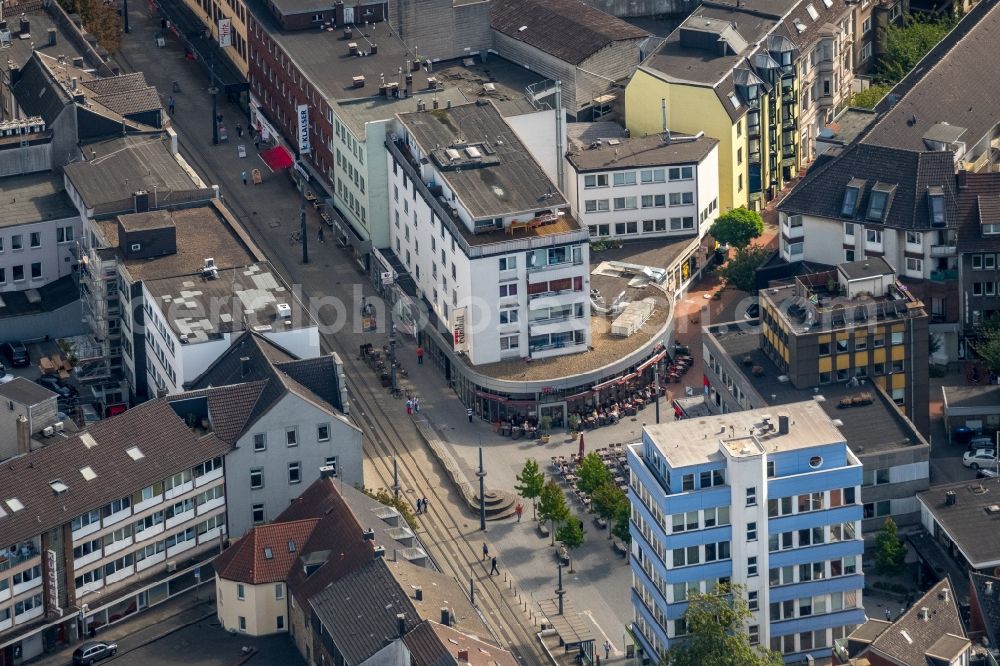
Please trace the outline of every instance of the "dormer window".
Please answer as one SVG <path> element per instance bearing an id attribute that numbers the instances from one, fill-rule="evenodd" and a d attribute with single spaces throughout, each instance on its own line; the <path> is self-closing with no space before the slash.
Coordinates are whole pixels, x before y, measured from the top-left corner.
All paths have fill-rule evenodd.
<path id="1" fill-rule="evenodd" d="M 854 218 L 856 214 L 862 191 L 865 181 L 857 179 L 852 179 L 847 185 L 843 197 L 841 209 L 840 213 L 842 217 Z"/>
<path id="2" fill-rule="evenodd" d="M 866 216 L 868 220 L 879 222 L 884 222 L 886 218 L 891 202 L 891 198 L 894 191 L 894 186 L 882 183 L 876 183 L 873 187 L 870 197 L 868 211 Z"/>
<path id="3" fill-rule="evenodd" d="M 928 197 L 929 215 L 931 220 L 932 226 L 939 227 L 946 227 L 945 203 L 943 187 L 937 186 L 933 187 L 929 187 L 927 191 Z"/>

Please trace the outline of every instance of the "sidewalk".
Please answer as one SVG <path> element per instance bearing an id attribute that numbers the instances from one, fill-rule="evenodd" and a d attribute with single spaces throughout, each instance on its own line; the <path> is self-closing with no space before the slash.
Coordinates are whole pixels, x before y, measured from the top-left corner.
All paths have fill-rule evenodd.
<path id="1" fill-rule="evenodd" d="M 197 600 L 194 592 L 187 592 L 137 615 L 134 619 L 118 623 L 97 633 L 95 640 L 119 643 L 118 658 L 199 621 L 215 617 L 214 586 L 206 584 L 201 586 Z M 67 648 L 47 654 L 29 663 L 33 666 L 61 666 L 72 661 L 73 652 L 81 643 L 86 642 L 87 638 Z"/>

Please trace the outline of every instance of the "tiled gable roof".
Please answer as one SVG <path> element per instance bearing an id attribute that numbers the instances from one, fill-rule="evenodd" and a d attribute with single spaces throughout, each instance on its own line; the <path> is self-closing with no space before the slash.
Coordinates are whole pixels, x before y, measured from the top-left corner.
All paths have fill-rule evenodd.
<path id="1" fill-rule="evenodd" d="M 494 0 L 491 4 L 491 28 L 571 64 L 579 64 L 595 53 L 616 41 L 647 38 L 647 32 L 578 0 Z"/>
<path id="2" fill-rule="evenodd" d="M 986 575 L 975 571 L 970 571 L 970 581 L 975 599 L 974 603 L 978 604 L 979 611 L 983 626 L 991 645 L 996 646 L 1000 640 L 1000 578 Z"/>
<path id="3" fill-rule="evenodd" d="M 410 652 L 413 666 L 456 666 L 460 664 L 472 666 L 515 666 L 519 663 L 509 652 L 454 629 L 426 619 L 406 634 L 403 640 Z M 469 660 L 458 661 L 458 651 L 466 651 Z"/>
<path id="4" fill-rule="evenodd" d="M 872 652 L 897 661 L 898 663 L 918 666 L 929 663 L 925 655 L 943 637 L 948 634 L 962 638 L 966 636 L 960 613 L 955 598 L 954 589 L 947 577 L 934 586 L 911 606 L 892 626 L 881 633 L 871 644 L 869 648 Z M 920 616 L 924 607 L 930 612 L 926 620 Z"/>
<path id="5" fill-rule="evenodd" d="M 313 518 L 294 521 L 273 523 L 255 527 L 216 558 L 213 564 L 218 575 L 223 579 L 255 585 L 285 581 L 291 568 L 300 555 L 320 519 Z"/>
<path id="6" fill-rule="evenodd" d="M 266 385 L 264 380 L 239 384 L 201 389 L 168 396 L 166 400 L 176 405 L 190 398 L 203 397 L 208 400 L 208 410 L 213 430 L 218 437 L 234 446 L 245 429 L 248 420 Z M 183 415 L 183 408 L 178 406 L 174 409 Z"/>
<path id="7" fill-rule="evenodd" d="M 944 191 L 947 226 L 953 228 L 956 223 L 955 190 L 953 160 L 951 152 L 918 152 L 865 144 L 856 144 L 847 148 L 838 156 L 812 169 L 808 173 L 777 207 L 782 212 L 858 222 L 868 225 L 879 223 L 866 220 L 871 191 L 877 182 L 896 186 L 884 225 L 893 228 L 926 230 L 932 228 L 927 197 L 928 187 L 942 187 Z M 865 181 L 865 186 L 853 217 L 841 217 L 841 207 L 846 187 L 854 179 Z"/>
<path id="8" fill-rule="evenodd" d="M 1000 223 L 1000 173 L 983 172 L 964 174 L 958 178 L 957 206 L 958 228 L 958 243 L 963 252 L 970 251 L 1000 251 L 1000 235 L 983 235 L 981 227 L 983 223 Z"/>

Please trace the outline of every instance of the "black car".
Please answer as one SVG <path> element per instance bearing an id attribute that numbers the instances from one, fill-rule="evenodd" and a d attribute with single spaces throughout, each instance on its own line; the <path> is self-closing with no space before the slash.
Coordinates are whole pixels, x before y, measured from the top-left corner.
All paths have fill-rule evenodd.
<path id="1" fill-rule="evenodd" d="M 106 658 L 116 655 L 118 648 L 117 643 L 95 642 L 88 642 L 76 649 L 73 655 L 73 663 L 75 666 L 82 665 L 89 665 Z"/>
<path id="2" fill-rule="evenodd" d="M 43 375 L 34 381 L 39 384 L 58 394 L 62 398 L 67 399 L 76 397 L 78 393 L 77 389 L 56 376 L 52 375 Z"/>
<path id="3" fill-rule="evenodd" d="M 12 367 L 27 367 L 30 363 L 30 358 L 28 350 L 23 343 L 15 341 L 11 341 L 0 346 L 0 351 Z"/>

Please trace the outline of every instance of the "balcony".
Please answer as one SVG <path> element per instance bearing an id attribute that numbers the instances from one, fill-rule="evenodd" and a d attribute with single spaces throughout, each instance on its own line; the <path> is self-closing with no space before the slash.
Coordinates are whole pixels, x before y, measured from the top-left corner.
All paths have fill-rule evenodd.
<path id="1" fill-rule="evenodd" d="M 13 552 L 6 550 L 0 553 L 0 572 L 2 572 L 37 558 L 40 556 L 40 551 L 36 544 L 32 542 L 26 542 L 18 546 L 14 546 L 15 550 Z"/>
<path id="2" fill-rule="evenodd" d="M 930 249 L 932 258 L 952 257 L 957 256 L 957 247 L 954 245 L 932 245 Z"/>
<path id="3" fill-rule="evenodd" d="M 955 269 L 951 269 L 947 270 L 940 270 L 932 271 L 930 275 L 930 280 L 937 282 L 946 282 L 958 279 L 958 271 Z"/>

